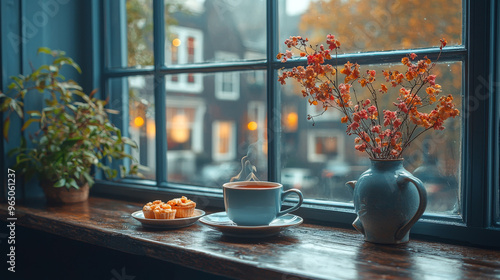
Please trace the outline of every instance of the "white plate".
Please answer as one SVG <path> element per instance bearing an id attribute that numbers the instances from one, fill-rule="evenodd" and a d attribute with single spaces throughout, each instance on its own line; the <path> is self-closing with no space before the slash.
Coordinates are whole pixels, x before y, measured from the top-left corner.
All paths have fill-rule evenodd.
<path id="1" fill-rule="evenodd" d="M 133 218 L 141 222 L 144 227 L 169 229 L 186 227 L 191 225 L 195 223 L 200 218 L 205 215 L 205 211 L 198 209 L 194 209 L 194 216 L 185 218 L 165 219 L 149 219 L 145 218 L 142 210 L 137 211 L 131 214 Z"/>
<path id="2" fill-rule="evenodd" d="M 238 226 L 228 218 L 226 212 L 220 212 L 201 217 L 200 222 L 221 232 L 226 235 L 235 237 L 254 238 L 259 238 L 272 236 L 277 234 L 288 227 L 300 225 L 303 221 L 301 217 L 291 214 L 287 214 L 277 218 L 268 225 L 266 226 Z"/>

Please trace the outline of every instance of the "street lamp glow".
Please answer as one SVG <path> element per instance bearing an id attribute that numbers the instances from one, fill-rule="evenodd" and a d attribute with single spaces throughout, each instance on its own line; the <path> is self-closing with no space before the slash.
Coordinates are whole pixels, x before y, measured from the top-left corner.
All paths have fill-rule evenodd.
<path id="1" fill-rule="evenodd" d="M 249 130 L 253 131 L 257 129 L 258 127 L 257 123 L 254 121 L 250 121 L 252 122 L 249 122 L 247 126 Z"/>
<path id="2" fill-rule="evenodd" d="M 172 42 L 172 45 L 176 47 L 179 47 L 181 44 L 181 40 L 179 38 L 175 38 Z"/>
<path id="3" fill-rule="evenodd" d="M 134 119 L 134 123 L 136 127 L 140 127 L 144 125 L 144 119 L 141 117 L 139 116 Z"/>

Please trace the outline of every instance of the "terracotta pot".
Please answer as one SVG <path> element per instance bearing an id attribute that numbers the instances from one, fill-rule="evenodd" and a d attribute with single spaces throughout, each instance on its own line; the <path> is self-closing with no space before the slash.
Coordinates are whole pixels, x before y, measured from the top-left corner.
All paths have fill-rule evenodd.
<path id="1" fill-rule="evenodd" d="M 354 189 L 354 204 L 356 212 L 358 216 L 353 225 L 356 229 L 364 235 L 366 241 L 385 244 L 396 244 L 408 242 L 410 229 L 422 215 L 425 210 L 427 202 L 426 191 L 421 181 L 415 177 L 403 167 L 403 160 L 371 160 L 371 168 L 364 172 L 357 181 L 353 181 L 346 183 Z"/>
<path id="2" fill-rule="evenodd" d="M 47 183 L 45 182 L 40 184 L 43 188 L 48 204 L 68 204 L 82 202 L 87 200 L 89 195 L 89 187 L 87 183 L 79 188 L 80 189 L 62 187 L 58 188 L 53 187 L 54 183 Z"/>

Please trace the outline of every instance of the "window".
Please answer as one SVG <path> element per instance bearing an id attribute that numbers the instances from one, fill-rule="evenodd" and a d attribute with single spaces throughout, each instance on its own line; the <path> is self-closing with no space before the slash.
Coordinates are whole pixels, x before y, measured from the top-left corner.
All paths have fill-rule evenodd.
<path id="1" fill-rule="evenodd" d="M 297 111 L 297 105 L 284 105 L 282 111 L 282 123 L 281 125 L 284 133 L 292 133 L 297 131 L 298 127 L 299 117 Z"/>
<path id="2" fill-rule="evenodd" d="M 203 60 L 203 54 L 202 50 L 203 42 L 203 34 L 201 30 L 180 26 L 170 26 L 167 30 L 168 35 L 165 43 L 166 47 L 166 60 L 166 65 L 188 64 L 200 62 Z M 166 80 L 166 89 L 184 92 L 200 93 L 203 89 L 203 85 L 200 74 L 188 73 L 189 74 L 170 75 Z"/>
<path id="3" fill-rule="evenodd" d="M 235 160 L 236 136 L 235 124 L 231 121 L 213 121 L 212 137 L 213 136 L 212 140 L 213 146 L 212 145 L 213 153 L 213 161 L 226 161 Z"/>
<path id="4" fill-rule="evenodd" d="M 105 1 L 106 33 L 111 35 L 105 42 L 105 68 L 102 80 L 112 98 L 111 104 L 123 112 L 121 118 L 115 118 L 140 145 L 136 154 L 151 171 L 148 177 L 157 186 L 170 191 L 187 188 L 200 195 L 221 196 L 221 185 L 239 172 L 241 157 L 250 156 L 262 180 L 281 181 L 288 188 L 302 188 L 306 198 L 302 214 L 322 220 L 345 224 L 353 220 L 352 197 L 344 183 L 357 178 L 369 166 L 369 159 L 354 150 L 354 139 L 346 134 L 338 112 L 333 110 L 323 113 L 302 98 L 301 89 L 291 83 L 281 87 L 276 79 L 280 69 L 306 64 L 305 60 L 294 60 L 283 63 L 276 60 L 276 54 L 285 50 L 283 41 L 291 35 L 307 36 L 312 44 L 324 42 L 325 35 L 332 32 L 342 43 L 340 54 L 331 62 L 341 65 L 348 61 L 359 63 L 365 69 L 399 68 L 401 56 L 414 51 L 420 58 L 428 54 L 434 61 L 439 51 L 439 39 L 446 36 L 448 43 L 435 68 L 442 86 L 461 105 L 461 116 L 447 123 L 447 129 L 441 133 L 430 133 L 413 143 L 405 158 L 405 167 L 423 180 L 429 195 L 429 205 L 424 217 L 411 231 L 415 233 L 444 237 L 452 231 L 461 231 L 454 239 L 472 242 L 470 227 L 478 228 L 485 237 L 494 232 L 499 220 L 498 151 L 498 129 L 497 97 L 493 93 L 498 90 L 490 71 L 498 71 L 495 63 L 498 35 L 490 36 L 498 13 L 495 1 L 447 0 L 421 3 L 405 2 L 391 5 L 385 1 L 325 1 L 268 0 L 242 1 L 208 0 L 204 1 L 130 0 L 125 4 L 121 1 Z M 133 184 L 144 184 L 139 179 Z"/>
<path id="5" fill-rule="evenodd" d="M 215 95 L 218 99 L 233 100 L 238 100 L 240 93 L 240 78 L 237 72 L 222 72 L 216 74 L 215 91 Z M 237 54 L 226 52 L 217 52 L 215 56 L 218 59 L 222 61 L 225 60 L 231 60 L 237 58 Z"/>
<path id="6" fill-rule="evenodd" d="M 246 73 L 247 82 L 253 89 L 257 91 L 262 89 L 262 87 L 265 83 L 265 76 L 263 72 L 261 71 L 251 71 Z M 251 51 L 247 52 L 246 52 L 244 56 L 246 60 L 257 60 L 261 58 L 262 58 L 261 54 L 256 52 Z"/>
<path id="7" fill-rule="evenodd" d="M 323 122 L 327 122 L 336 121 L 338 122 L 342 116 L 340 111 L 331 109 L 327 110 L 326 111 L 322 110 L 322 103 L 320 102 L 319 106 L 311 106 L 307 103 L 307 114 L 312 116 L 315 117 L 314 121 Z"/>
<path id="8" fill-rule="evenodd" d="M 134 157 L 139 159 L 139 163 L 148 168 L 142 172 L 149 179 L 154 179 L 155 169 L 156 164 L 155 157 L 155 138 L 156 134 L 154 104 L 154 88 L 146 85 L 147 81 L 152 81 L 152 76 L 133 76 L 128 78 L 129 121 L 128 130 L 129 135 L 138 145 L 138 149 L 133 149 L 131 152 Z M 115 88 L 111 90 L 120 90 Z M 115 81 L 119 82 L 120 80 Z"/>
<path id="9" fill-rule="evenodd" d="M 202 133 L 203 119 L 206 110 L 205 105 L 200 99 L 179 99 L 167 98 L 166 106 L 167 120 L 167 143 L 168 151 L 185 151 L 200 152 L 202 149 L 203 137 Z"/>
<path id="10" fill-rule="evenodd" d="M 341 161 L 344 159 L 343 150 L 339 149 L 343 146 L 343 131 L 340 131 L 331 129 L 329 130 L 311 130 L 308 136 L 308 143 L 307 147 L 308 151 L 307 153 L 309 162 L 318 162 L 337 161 Z"/>

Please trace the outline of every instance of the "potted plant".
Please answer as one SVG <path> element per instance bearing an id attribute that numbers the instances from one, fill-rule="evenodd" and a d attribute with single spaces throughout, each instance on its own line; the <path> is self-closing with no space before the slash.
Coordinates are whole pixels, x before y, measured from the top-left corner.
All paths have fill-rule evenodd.
<path id="1" fill-rule="evenodd" d="M 449 118 L 453 118 L 459 115 L 459 111 L 455 106 L 452 95 L 442 95 L 442 88 L 436 81 L 436 75 L 431 73 L 435 65 L 428 57 L 416 61 L 417 56 L 414 52 L 401 59 L 405 71 L 387 70 L 382 71 L 385 82 L 376 85 L 376 70 L 361 71 L 359 64 L 347 62 L 339 70 L 337 66 L 326 63 L 338 52 L 341 43 L 331 34 L 326 37 L 326 46 L 310 46 L 307 38 L 292 36 L 284 42 L 288 48 L 298 50 L 299 56 L 307 59 L 307 67 L 299 66 L 287 71 L 283 71 L 279 77 L 280 84 L 285 84 L 287 79 L 293 79 L 302 86 L 302 94 L 312 106 L 322 106 L 323 112 L 329 109 L 339 110 L 343 116 L 340 121 L 347 125 L 346 134 L 355 136 L 355 149 L 368 154 L 371 160 L 371 168 L 362 174 L 359 179 L 348 183 L 354 190 L 354 206 L 358 217 L 352 225 L 359 231 L 364 234 L 367 241 L 390 244 L 403 243 L 408 241 L 410 229 L 426 210 L 426 192 L 421 181 L 403 168 L 403 153 L 415 139 L 427 131 L 444 129 L 443 123 Z M 294 57 L 293 52 L 287 49 L 286 53 L 279 53 L 277 57 L 284 62 Z M 382 96 L 393 97 L 386 109 L 380 101 Z M 365 90 L 365 94 L 355 89 L 356 84 Z M 446 44 L 446 39 L 441 39 L 441 50 Z M 396 89 L 395 94 L 390 93 L 392 88 Z M 316 117 L 309 115 L 308 120 Z"/>
<path id="2" fill-rule="evenodd" d="M 41 66 L 29 75 L 12 77 L 13 82 L 8 87 L 12 94 L 0 93 L 0 111 L 7 112 L 4 118 L 4 136 L 7 141 L 10 122 L 10 114 L 15 113 L 25 121 L 21 131 L 25 130 L 33 123 L 39 123 L 39 130 L 30 137 L 32 145 L 28 145 L 26 139 L 22 138 L 20 146 L 11 150 L 9 156 L 16 156 L 15 171 L 29 178 L 34 175 L 38 178 L 49 202 L 60 202 L 69 203 L 83 201 L 88 198 L 88 190 L 94 183 L 94 172 L 101 169 L 107 178 L 114 178 L 118 175 L 118 171 L 105 164 L 103 160 L 107 161 L 129 159 L 135 162 L 134 158 L 126 152 L 126 145 L 136 149 L 136 144 L 128 138 L 121 135 L 121 131 L 110 122 L 108 114 L 118 112 L 105 108 L 106 102 L 95 97 L 95 90 L 89 95 L 85 94 L 77 83 L 71 80 L 66 80 L 61 74 L 61 68 L 65 65 L 69 65 L 81 73 L 80 67 L 62 51 L 53 51 L 47 48 L 40 48 L 37 52 L 50 55 L 54 58 L 51 64 Z M 42 94 L 45 98 L 45 107 L 40 111 L 24 111 L 24 100 L 33 94 Z M 120 175 L 133 174 L 138 174 L 138 164 L 132 163 L 128 171 L 124 166 L 120 166 Z"/>

